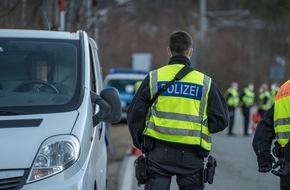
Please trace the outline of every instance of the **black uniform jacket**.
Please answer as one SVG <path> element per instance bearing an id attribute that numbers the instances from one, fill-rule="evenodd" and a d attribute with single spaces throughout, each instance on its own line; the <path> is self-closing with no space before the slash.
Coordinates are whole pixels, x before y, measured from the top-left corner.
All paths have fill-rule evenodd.
<path id="1" fill-rule="evenodd" d="M 276 138 L 274 128 L 273 118 L 274 112 L 274 106 L 272 106 L 264 115 L 260 122 L 258 123 L 255 134 L 253 140 L 252 145 L 256 154 L 260 154 L 260 153 L 265 151 L 270 152 L 271 150 L 272 141 Z"/>
<path id="2" fill-rule="evenodd" d="M 148 108 L 148 105 L 150 101 L 149 76 L 147 75 L 140 86 L 133 99 L 130 105 L 127 115 L 127 121 L 130 133 L 133 140 L 133 145 L 138 148 L 141 148 L 141 143 L 143 139 L 142 133 L 145 128 L 145 121 Z M 208 120 L 209 129 L 211 133 L 216 133 L 223 130 L 228 126 L 229 120 L 229 115 L 226 103 L 223 96 L 220 92 L 215 83 L 212 81 L 209 93 L 208 102 L 208 106 L 207 110 Z M 168 65 L 169 64 L 184 64 L 191 65 L 190 61 L 187 57 L 183 56 L 174 56 L 170 58 Z"/>

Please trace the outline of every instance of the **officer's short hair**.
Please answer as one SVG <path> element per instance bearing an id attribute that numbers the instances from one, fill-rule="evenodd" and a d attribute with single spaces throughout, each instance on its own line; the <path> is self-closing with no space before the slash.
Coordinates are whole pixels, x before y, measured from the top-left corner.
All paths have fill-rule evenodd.
<path id="1" fill-rule="evenodd" d="M 191 47 L 192 48 L 193 43 L 192 38 L 190 34 L 184 31 L 175 31 L 177 32 L 173 32 L 170 36 L 170 43 L 169 47 L 172 53 L 174 54 L 181 55 L 185 55 L 189 53 Z"/>

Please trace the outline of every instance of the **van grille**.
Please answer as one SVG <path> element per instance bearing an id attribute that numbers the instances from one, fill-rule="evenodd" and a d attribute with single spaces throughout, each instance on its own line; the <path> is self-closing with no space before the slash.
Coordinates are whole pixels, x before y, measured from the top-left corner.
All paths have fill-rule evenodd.
<path id="1" fill-rule="evenodd" d="M 27 177 L 28 171 L 22 170 L 7 170 L 3 171 L 4 170 L 0 171 L 0 190 L 18 190 L 22 188 L 24 184 Z"/>

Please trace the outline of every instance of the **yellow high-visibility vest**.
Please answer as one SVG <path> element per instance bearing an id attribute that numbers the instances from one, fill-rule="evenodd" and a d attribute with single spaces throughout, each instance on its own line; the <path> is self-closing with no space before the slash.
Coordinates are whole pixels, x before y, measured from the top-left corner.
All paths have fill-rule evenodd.
<path id="1" fill-rule="evenodd" d="M 259 95 L 260 103 L 259 107 L 263 110 L 266 111 L 271 107 L 271 96 L 269 91 L 265 91 L 263 92 Z M 266 101 L 268 102 L 263 102 L 263 101 L 266 96 L 268 100 Z"/>
<path id="2" fill-rule="evenodd" d="M 145 129 L 142 134 L 164 141 L 183 144 L 195 145 L 199 146 L 208 151 L 211 149 L 211 134 L 208 127 L 207 115 L 208 95 L 211 84 L 211 78 L 199 72 L 194 70 L 178 81 L 176 81 L 161 94 L 150 108 L 149 107 Z M 150 72 L 150 92 L 151 98 L 157 93 L 158 89 L 174 78 L 176 74 L 184 65 L 180 64 L 175 64 L 171 65 L 167 65 L 157 70 Z"/>
<path id="3" fill-rule="evenodd" d="M 239 104 L 239 95 L 237 91 L 238 90 L 236 90 L 233 88 L 228 88 L 226 92 L 226 96 L 228 96 L 228 94 L 231 94 L 231 98 L 230 96 L 227 100 L 227 104 L 230 106 L 237 107 Z"/>
<path id="4" fill-rule="evenodd" d="M 244 94 L 242 98 L 242 104 L 246 105 L 247 106 L 252 106 L 254 103 L 255 97 L 255 93 L 251 90 L 249 88 L 245 88 L 244 90 Z"/>
<path id="5" fill-rule="evenodd" d="M 142 83 L 142 80 L 138 80 L 140 81 L 135 82 L 134 87 L 134 92 L 136 93 L 137 92 L 139 88 Z"/>
<path id="6" fill-rule="evenodd" d="M 290 106 L 289 108 L 290 102 L 290 80 L 287 81 L 287 82 L 282 85 L 277 94 L 275 97 L 274 108 L 274 127 L 277 140 L 282 147 L 283 147 L 288 143 L 290 136 Z"/>

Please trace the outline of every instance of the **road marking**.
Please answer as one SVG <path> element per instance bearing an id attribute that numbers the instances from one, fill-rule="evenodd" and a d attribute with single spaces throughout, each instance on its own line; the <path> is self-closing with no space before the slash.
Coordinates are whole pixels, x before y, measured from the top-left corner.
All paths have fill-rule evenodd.
<path id="1" fill-rule="evenodd" d="M 130 155 L 130 156 L 125 157 L 125 159 L 123 159 L 121 168 L 119 174 L 120 177 L 119 182 L 120 186 L 119 190 L 130 190 L 132 189 L 133 177 L 135 176 L 133 172 L 134 170 L 135 172 L 133 164 L 135 160 L 138 157 L 134 156 Z"/>

